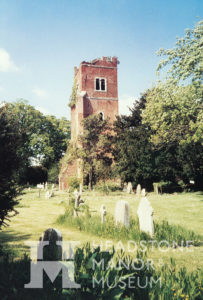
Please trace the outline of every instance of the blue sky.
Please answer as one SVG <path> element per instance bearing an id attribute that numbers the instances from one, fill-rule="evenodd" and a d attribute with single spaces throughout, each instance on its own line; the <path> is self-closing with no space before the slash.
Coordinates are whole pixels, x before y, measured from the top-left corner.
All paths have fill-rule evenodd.
<path id="1" fill-rule="evenodd" d="M 120 61 L 118 72 L 118 82 L 120 105 L 120 113 L 128 113 L 128 108 L 139 95 L 156 82 L 156 68 L 160 58 L 156 56 L 156 51 L 160 48 L 173 48 L 177 36 L 183 37 L 185 28 L 193 28 L 195 23 L 202 19 L 203 7 L 202 0 L 119 0 L 4 0 L 0 0 L 0 101 L 14 101 L 19 98 L 28 99 L 29 103 L 45 113 L 53 114 L 59 117 L 64 116 L 69 118 L 69 110 L 67 106 L 73 82 L 73 67 L 79 65 L 82 60 L 90 60 L 103 56 L 117 56 Z"/>

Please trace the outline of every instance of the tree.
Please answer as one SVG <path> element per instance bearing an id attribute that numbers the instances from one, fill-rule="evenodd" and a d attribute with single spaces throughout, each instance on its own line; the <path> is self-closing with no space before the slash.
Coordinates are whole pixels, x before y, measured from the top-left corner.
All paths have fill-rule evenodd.
<path id="1" fill-rule="evenodd" d="M 112 149 L 112 134 L 108 119 L 102 120 L 96 115 L 92 115 L 82 120 L 83 128 L 83 132 L 79 138 L 79 145 L 82 145 L 77 150 L 78 158 L 82 159 L 84 174 L 88 175 L 89 187 L 90 191 L 92 188 L 93 180 L 104 179 L 109 176 L 110 168 L 112 161 L 111 153 Z"/>
<path id="2" fill-rule="evenodd" d="M 174 156 L 177 167 L 174 168 L 175 174 L 182 180 L 187 183 L 191 179 L 195 180 L 196 185 L 198 188 L 203 177 L 203 162 L 201 157 L 203 141 L 203 82 L 203 58 L 202 54 L 203 40 L 203 23 L 201 20 L 193 30 L 187 30 L 184 38 L 178 40 L 175 48 L 168 50 L 161 49 L 158 54 L 168 56 L 165 60 L 161 61 L 158 67 L 158 71 L 165 66 L 170 66 L 166 82 L 158 82 L 156 86 L 147 93 L 146 102 L 146 106 L 142 113 L 143 123 L 146 127 L 151 127 L 151 135 L 150 139 L 155 150 L 168 149 L 173 149 Z"/>
<path id="3" fill-rule="evenodd" d="M 198 142 L 203 143 L 203 137 L 202 100 L 197 95 L 197 89 L 193 85 L 183 86 L 178 86 L 173 83 L 165 82 L 167 83 L 160 83 L 155 87 L 149 91 L 148 90 L 146 108 L 142 111 L 143 123 L 151 127 L 152 131 L 151 139 L 155 146 L 157 147 L 166 143 L 171 143 L 176 142 L 179 144 L 188 144 L 192 142 Z"/>
<path id="4" fill-rule="evenodd" d="M 114 138 L 114 157 L 116 164 L 116 169 L 118 174 L 120 175 L 123 182 L 127 182 L 132 181 L 136 186 L 139 182 L 143 186 L 147 188 L 151 188 L 153 182 L 158 180 L 157 177 L 158 177 L 155 166 L 155 156 L 156 152 L 152 151 L 152 146 L 149 140 L 150 134 L 151 133 L 150 128 L 148 128 L 142 124 L 142 120 L 141 113 L 145 107 L 146 101 L 146 93 L 137 102 L 136 100 L 129 116 L 124 116 L 124 115 L 117 117 L 114 127 L 116 134 Z"/>
<path id="5" fill-rule="evenodd" d="M 70 123 L 67 119 L 63 118 L 59 119 L 53 116 L 45 116 L 40 112 L 30 105 L 25 101 L 20 100 L 16 102 L 9 104 L 8 109 L 13 116 L 13 118 L 19 126 L 21 134 L 23 137 L 24 143 L 20 154 L 24 159 L 24 164 L 22 167 L 22 175 L 25 169 L 31 164 L 33 159 L 38 160 L 43 167 L 50 168 L 54 164 L 58 162 L 65 152 L 67 147 L 67 142 L 70 138 Z"/>
<path id="6" fill-rule="evenodd" d="M 176 44 L 175 48 L 166 50 L 161 48 L 158 52 L 158 56 L 165 56 L 167 57 L 160 62 L 157 69 L 159 71 L 164 67 L 170 65 L 171 67 L 168 72 L 169 78 L 173 78 L 177 82 L 181 80 L 191 79 L 193 83 L 198 85 L 202 84 L 203 76 L 203 58 L 202 54 L 203 42 L 203 21 L 199 21 L 196 25 L 194 29 L 187 29 L 186 34 L 184 38 L 178 38 Z"/>
<path id="7" fill-rule="evenodd" d="M 20 189 L 17 184 L 19 174 L 18 170 L 21 163 L 21 159 L 18 154 L 19 149 L 22 147 L 23 140 L 17 122 L 16 124 L 12 118 L 12 115 L 8 114 L 7 105 L 0 108 L 0 171 L 0 229 L 3 224 L 5 226 L 9 224 L 7 222 L 14 212 L 16 215 L 15 205 L 18 203 L 17 198 L 20 192 Z"/>

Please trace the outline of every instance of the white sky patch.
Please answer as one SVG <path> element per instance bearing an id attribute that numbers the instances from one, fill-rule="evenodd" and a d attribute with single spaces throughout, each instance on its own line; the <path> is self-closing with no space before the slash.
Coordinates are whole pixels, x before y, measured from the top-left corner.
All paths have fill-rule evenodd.
<path id="1" fill-rule="evenodd" d="M 38 97 L 43 98 L 47 96 L 48 94 L 49 93 L 45 90 L 40 88 L 35 88 L 31 91 Z"/>
<path id="2" fill-rule="evenodd" d="M 9 54 L 5 49 L 1 48 L 0 49 L 0 72 L 6 72 L 19 71 L 19 69 L 14 63 L 11 59 Z"/>
<path id="3" fill-rule="evenodd" d="M 130 108 L 132 108 L 134 103 L 136 99 L 136 97 L 135 96 L 125 95 L 121 95 L 119 98 L 119 115 L 129 115 L 130 113 L 129 107 Z"/>
<path id="4" fill-rule="evenodd" d="M 4 87 L 0 86 L 0 92 L 4 92 Z"/>
<path id="5" fill-rule="evenodd" d="M 47 115 L 52 115 L 48 110 L 40 106 L 35 107 L 37 111 L 38 109 L 42 114 Z"/>

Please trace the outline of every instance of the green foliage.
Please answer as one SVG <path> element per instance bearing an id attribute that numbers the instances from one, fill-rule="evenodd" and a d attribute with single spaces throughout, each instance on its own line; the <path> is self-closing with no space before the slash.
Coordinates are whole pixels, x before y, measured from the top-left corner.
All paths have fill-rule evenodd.
<path id="1" fill-rule="evenodd" d="M 108 180 L 104 182 L 101 181 L 96 184 L 95 188 L 97 191 L 101 191 L 103 193 L 107 195 L 111 192 L 116 192 L 114 191 L 120 190 L 120 186 L 117 186 L 119 185 L 109 180 Z"/>
<path id="2" fill-rule="evenodd" d="M 101 251 L 99 247 L 91 251 L 89 244 L 77 249 L 74 257 L 75 269 L 75 281 L 81 285 L 81 289 L 61 289 L 62 273 L 59 274 L 53 284 L 50 281 L 47 276 L 44 276 L 43 289 L 25 289 L 24 284 L 29 282 L 30 278 L 30 260 L 26 255 L 22 260 L 14 261 L 10 261 L 8 255 L 3 257 L 0 263 L 0 295 L 1 299 L 10 299 L 14 300 L 23 299 L 39 299 L 43 300 L 48 299 L 73 300 L 71 299 L 86 300 L 95 300 L 93 299 L 104 300 L 128 299 L 130 300 L 139 299 L 148 300 L 167 299 L 201 300 L 203 295 L 202 271 L 197 271 L 189 274 L 184 267 L 177 272 L 175 262 L 171 259 L 170 265 L 165 265 L 160 269 L 155 269 L 148 267 L 147 258 L 143 253 L 138 252 L 135 260 L 121 252 L 109 251 Z M 150 278 L 154 278 L 155 283 L 150 286 Z M 139 278 L 140 282 L 136 284 L 136 278 Z M 97 283 L 102 279 L 103 283 Z M 93 281 L 96 283 L 93 288 Z M 135 287 L 132 289 L 132 282 Z M 146 282 L 148 283 L 144 289 Z M 131 284 L 128 283 L 131 279 Z"/>
<path id="3" fill-rule="evenodd" d="M 13 120 L 18 124 L 23 141 L 23 145 L 19 154 L 24 159 L 24 163 L 25 167 L 30 165 L 30 160 L 35 159 L 42 165 L 49 168 L 51 164 L 59 161 L 66 150 L 67 146 L 67 142 L 70 137 L 70 122 L 64 118 L 58 119 L 53 116 L 45 116 L 40 112 L 23 100 L 18 101 L 13 103 L 9 103 L 8 108 L 8 112 L 13 115 Z"/>
<path id="4" fill-rule="evenodd" d="M 59 171 L 59 163 L 56 163 L 52 165 L 51 166 L 48 171 L 48 182 L 53 183 L 58 183 Z"/>
<path id="5" fill-rule="evenodd" d="M 68 106 L 71 108 L 76 104 L 77 96 L 77 90 L 78 88 L 77 83 L 77 79 L 75 76 L 73 85 L 72 90 L 72 92 L 70 97 Z"/>
<path id="6" fill-rule="evenodd" d="M 78 190 L 80 186 L 80 180 L 75 176 L 71 176 L 73 177 L 68 177 L 67 181 L 68 185 L 70 188 L 70 192 L 74 191 L 76 189 Z"/>
<path id="7" fill-rule="evenodd" d="M 139 184 L 148 189 L 148 190 L 152 188 L 152 182 L 160 180 L 156 170 L 155 165 L 156 152 L 152 150 L 152 145 L 149 140 L 150 134 L 150 128 L 142 124 L 142 120 L 141 113 L 145 107 L 146 101 L 146 95 L 144 95 L 138 100 L 140 101 L 135 101 L 134 106 L 131 110 L 131 114 L 128 116 L 123 116 L 117 117 L 114 127 L 116 134 L 114 138 L 114 146 L 113 151 L 114 157 L 116 164 L 116 169 L 117 173 L 121 178 L 123 182 L 133 182 L 135 186 Z"/>
<path id="8" fill-rule="evenodd" d="M 82 121 L 83 128 L 83 132 L 79 138 L 79 143 L 83 146 L 80 148 L 78 148 L 77 155 L 82 161 L 83 165 L 83 169 L 86 176 L 88 176 L 89 188 L 91 190 L 93 182 L 101 179 L 106 179 L 110 176 L 111 172 L 111 168 L 112 160 L 111 156 L 112 148 L 112 134 L 108 119 L 102 120 L 96 115 L 91 115 Z"/>
<path id="9" fill-rule="evenodd" d="M 23 143 L 21 134 L 17 123 L 12 119 L 12 115 L 7 113 L 8 106 L 6 105 L 0 108 L 0 229 L 3 224 L 4 226 L 8 225 L 9 218 L 17 213 L 14 207 L 18 202 L 17 197 L 20 193 L 20 189 L 17 183 L 18 183 L 19 175 L 18 170 L 22 162 L 21 158 L 18 154 Z"/>
<path id="10" fill-rule="evenodd" d="M 170 65 L 171 67 L 168 72 L 170 79 L 171 77 L 176 81 L 188 79 L 192 79 L 192 82 L 196 85 L 201 84 L 203 79 L 202 74 L 203 76 L 203 61 L 202 50 L 203 28 L 203 21 L 199 21 L 196 25 L 194 29 L 187 29 L 186 32 L 185 37 L 181 38 L 177 38 L 176 46 L 170 50 L 160 49 L 158 53 L 159 56 L 165 56 L 167 57 L 160 62 L 158 67 L 158 71 L 165 66 Z"/>
<path id="11" fill-rule="evenodd" d="M 198 91 L 196 87 L 192 85 L 186 86 L 177 86 L 173 83 L 160 83 L 147 93 L 147 100 L 146 107 L 143 111 L 142 115 L 143 119 L 143 123 L 151 127 L 152 131 L 151 140 L 153 144 L 157 146 L 170 143 L 185 144 L 196 143 L 198 142 L 203 144 L 203 123 L 197 120 L 203 120 L 201 116 L 200 116 L 203 103 Z M 195 125 L 198 121 L 200 126 Z"/>

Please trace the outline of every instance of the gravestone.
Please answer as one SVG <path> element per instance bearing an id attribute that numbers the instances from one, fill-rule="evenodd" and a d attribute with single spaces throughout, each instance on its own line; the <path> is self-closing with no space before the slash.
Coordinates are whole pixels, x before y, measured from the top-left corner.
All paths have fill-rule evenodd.
<path id="1" fill-rule="evenodd" d="M 45 194 L 45 198 L 49 198 L 48 199 L 52 197 L 54 197 L 54 193 L 51 189 L 51 191 L 47 191 Z"/>
<path id="2" fill-rule="evenodd" d="M 40 241 L 48 241 L 49 243 L 49 245 L 43 247 L 43 260 L 47 260 L 51 261 L 62 260 L 62 247 L 58 245 L 56 245 L 57 240 L 58 241 L 62 242 L 62 236 L 60 232 L 57 229 L 53 228 L 48 228 L 42 235 L 40 238 Z M 39 258 L 40 257 L 39 254 L 40 248 L 39 250 L 40 244 L 38 248 L 38 253 L 37 257 Z"/>
<path id="3" fill-rule="evenodd" d="M 148 233 L 151 237 L 154 235 L 154 226 L 153 217 L 154 211 L 150 203 L 146 197 L 142 197 L 137 212 L 139 220 L 139 224 L 140 230 L 141 231 Z"/>
<path id="4" fill-rule="evenodd" d="M 142 185 L 138 184 L 136 190 L 136 196 L 139 197 L 140 197 L 141 193 L 141 186 Z"/>
<path id="5" fill-rule="evenodd" d="M 78 212 L 77 210 L 79 206 L 79 205 L 84 204 L 84 200 L 82 199 L 81 198 L 81 194 L 76 190 L 75 189 L 73 193 L 75 197 L 75 204 L 74 215 L 75 217 L 78 216 Z"/>
<path id="6" fill-rule="evenodd" d="M 154 192 L 157 196 L 159 193 L 158 183 L 153 183 Z"/>
<path id="7" fill-rule="evenodd" d="M 141 197 L 145 197 L 146 195 L 146 190 L 144 189 L 142 189 L 141 193 Z"/>
<path id="8" fill-rule="evenodd" d="M 128 202 L 126 201 L 121 200 L 116 203 L 115 213 L 114 216 L 116 225 L 121 224 L 125 226 L 125 227 L 129 227 L 130 223 L 130 207 Z"/>
<path id="9" fill-rule="evenodd" d="M 52 184 L 52 192 L 55 188 L 55 184 Z"/>
<path id="10" fill-rule="evenodd" d="M 105 205 L 102 205 L 100 209 L 101 219 L 101 223 L 104 224 L 105 223 L 106 209 Z"/>
<path id="11" fill-rule="evenodd" d="M 128 182 L 127 187 L 127 193 L 130 194 L 133 192 L 132 183 L 130 182 Z"/>

